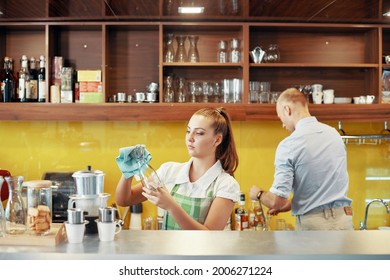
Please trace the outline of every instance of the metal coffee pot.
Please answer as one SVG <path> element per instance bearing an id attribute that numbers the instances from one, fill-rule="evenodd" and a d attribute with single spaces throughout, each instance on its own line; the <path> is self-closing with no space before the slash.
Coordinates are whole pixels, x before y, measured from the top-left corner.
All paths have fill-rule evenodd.
<path id="1" fill-rule="evenodd" d="M 104 223 L 108 223 L 115 222 L 117 213 L 117 209 L 113 207 L 100 207 L 99 210 L 99 221 Z"/>
<path id="2" fill-rule="evenodd" d="M 251 52 L 250 50 L 250 55 L 254 63 L 261 63 L 264 57 L 265 53 L 266 52 L 262 50 L 261 47 L 255 47 Z"/>
<path id="3" fill-rule="evenodd" d="M 76 193 L 79 195 L 98 195 L 103 193 L 104 191 L 104 175 L 105 175 L 102 171 L 98 170 L 93 171 L 92 169 L 91 171 L 91 166 L 87 166 L 87 170 L 83 170 L 75 172 L 74 172 L 72 176 L 74 179 L 75 184 L 76 188 Z"/>

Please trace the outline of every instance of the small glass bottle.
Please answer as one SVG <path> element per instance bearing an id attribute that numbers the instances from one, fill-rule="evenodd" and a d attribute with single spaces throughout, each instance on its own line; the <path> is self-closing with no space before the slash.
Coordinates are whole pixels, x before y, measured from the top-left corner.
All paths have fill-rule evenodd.
<path id="1" fill-rule="evenodd" d="M 198 51 L 197 44 L 199 37 L 195 35 L 189 35 L 188 37 L 190 44 L 190 45 L 187 57 L 189 62 L 194 63 L 196 63 L 200 61 L 199 53 Z"/>
<path id="2" fill-rule="evenodd" d="M 7 183 L 9 191 L 9 196 L 6 207 L 5 211 L 6 229 L 6 234 L 23 234 L 27 229 L 26 225 L 25 208 L 22 198 L 20 190 L 24 179 L 22 176 L 9 176 L 4 178 Z"/>
<path id="3" fill-rule="evenodd" d="M 241 62 L 240 42 L 239 40 L 235 38 L 231 40 L 230 58 L 230 62 L 233 63 L 237 63 Z"/>
<path id="4" fill-rule="evenodd" d="M 23 184 L 27 187 L 27 219 L 28 233 L 36 235 L 46 235 L 50 232 L 52 219 L 52 196 L 51 181 L 47 180 L 37 180 L 33 181 L 28 181 Z"/>
<path id="5" fill-rule="evenodd" d="M 227 42 L 223 40 L 221 40 L 218 44 L 218 50 L 217 61 L 220 63 L 227 63 L 228 61 L 227 44 Z"/>

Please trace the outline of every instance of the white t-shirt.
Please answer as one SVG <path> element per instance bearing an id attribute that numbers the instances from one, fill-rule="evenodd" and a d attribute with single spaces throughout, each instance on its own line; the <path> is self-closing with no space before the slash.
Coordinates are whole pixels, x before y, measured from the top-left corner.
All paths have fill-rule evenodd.
<path id="1" fill-rule="evenodd" d="M 170 192 L 176 184 L 180 185 L 176 193 L 186 196 L 200 198 L 204 198 L 208 197 L 209 192 L 212 191 L 214 197 L 218 197 L 230 199 L 234 202 L 238 201 L 240 192 L 240 188 L 239 184 L 234 177 L 224 171 L 219 160 L 200 178 L 195 182 L 190 182 L 189 175 L 189 170 L 192 163 L 192 158 L 189 161 L 184 163 L 172 162 L 168 162 L 161 165 L 160 168 L 156 171 L 161 180 L 169 191 Z M 212 183 L 216 179 L 215 184 Z"/>

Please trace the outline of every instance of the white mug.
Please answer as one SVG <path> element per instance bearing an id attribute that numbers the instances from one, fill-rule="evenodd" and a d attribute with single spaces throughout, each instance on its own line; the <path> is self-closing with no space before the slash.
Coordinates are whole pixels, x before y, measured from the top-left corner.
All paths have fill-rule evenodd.
<path id="1" fill-rule="evenodd" d="M 120 225 L 118 221 L 113 222 L 109 222 L 105 223 L 106 222 L 100 222 L 98 219 L 94 221 L 97 223 L 98 227 L 98 233 L 100 241 L 113 241 L 116 234 L 117 234 L 122 230 L 122 226 Z"/>
<path id="2" fill-rule="evenodd" d="M 327 90 L 323 90 L 323 98 L 324 104 L 330 104 L 334 103 L 334 90 L 332 89 L 325 89 Z"/>
<path id="3" fill-rule="evenodd" d="M 359 104 L 360 102 L 360 97 L 353 97 L 353 103 L 355 104 Z"/>
<path id="4" fill-rule="evenodd" d="M 366 104 L 372 104 L 375 98 L 375 96 L 373 95 L 367 95 L 366 98 Z"/>
<path id="5" fill-rule="evenodd" d="M 85 227 L 88 222 L 89 221 L 84 221 L 84 223 L 78 224 L 72 224 L 66 221 L 65 223 L 65 227 L 68 241 L 70 243 L 82 243 L 84 235 L 85 229 Z"/>
<path id="6" fill-rule="evenodd" d="M 366 104 L 366 96 L 360 96 L 359 99 L 359 104 Z"/>

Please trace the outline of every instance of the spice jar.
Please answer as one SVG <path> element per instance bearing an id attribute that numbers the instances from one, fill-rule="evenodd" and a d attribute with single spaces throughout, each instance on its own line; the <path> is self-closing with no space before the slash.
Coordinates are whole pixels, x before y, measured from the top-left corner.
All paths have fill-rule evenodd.
<path id="1" fill-rule="evenodd" d="M 27 225 L 29 234 L 42 235 L 46 235 L 50 232 L 52 219 L 52 191 L 51 187 L 52 183 L 48 180 L 37 180 L 33 181 L 28 181 L 23 184 L 27 186 Z"/>

